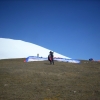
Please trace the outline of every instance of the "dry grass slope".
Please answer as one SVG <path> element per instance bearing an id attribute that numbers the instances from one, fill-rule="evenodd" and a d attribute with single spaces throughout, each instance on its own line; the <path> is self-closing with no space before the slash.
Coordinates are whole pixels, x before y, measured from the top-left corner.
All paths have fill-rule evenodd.
<path id="1" fill-rule="evenodd" d="M 40 62 L 35 62 L 23 63 L 24 59 L 17 59 L 13 60 L 9 59 L 11 60 L 1 60 L 0 63 L 0 100 L 100 100 L 100 64 L 99 62 L 95 62 L 81 61 L 81 63 L 80 64 L 76 64 L 59 62 L 55 62 L 55 65 L 49 65 L 49 63 L 48 61 Z"/>

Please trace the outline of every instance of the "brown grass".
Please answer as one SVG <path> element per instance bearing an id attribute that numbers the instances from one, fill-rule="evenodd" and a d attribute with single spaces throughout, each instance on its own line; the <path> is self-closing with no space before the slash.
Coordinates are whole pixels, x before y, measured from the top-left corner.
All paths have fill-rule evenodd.
<path id="1" fill-rule="evenodd" d="M 100 63 L 98 62 L 81 61 L 81 63 L 80 64 L 76 64 L 59 62 L 55 62 L 55 65 L 49 65 L 49 63 L 48 61 L 40 62 L 33 62 L 23 63 L 24 59 L 18 59 L 10 60 L 12 59 L 8 60 L 1 60 L 0 63 L 0 100 L 100 100 Z"/>

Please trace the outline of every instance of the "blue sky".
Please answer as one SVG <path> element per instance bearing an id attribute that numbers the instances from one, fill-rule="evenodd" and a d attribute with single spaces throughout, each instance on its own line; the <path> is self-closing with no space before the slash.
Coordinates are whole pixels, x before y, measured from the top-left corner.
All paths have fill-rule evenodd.
<path id="1" fill-rule="evenodd" d="M 19 39 L 22 40 L 34 43 L 35 44 L 40 45 L 44 47 L 52 50 L 66 56 L 76 59 L 88 59 L 92 57 L 96 60 L 100 60 L 100 1 L 98 0 L 29 0 L 1 0 L 0 3 L 0 37 L 5 38 Z"/>

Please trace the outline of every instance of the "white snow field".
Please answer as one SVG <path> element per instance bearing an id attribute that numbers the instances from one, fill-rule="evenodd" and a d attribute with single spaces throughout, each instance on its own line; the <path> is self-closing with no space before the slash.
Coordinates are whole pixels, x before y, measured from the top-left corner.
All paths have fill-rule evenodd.
<path id="1" fill-rule="evenodd" d="M 6 38 L 0 38 L 0 59 L 5 59 L 20 58 L 27 58 L 29 56 L 37 56 L 38 53 L 40 57 L 47 57 L 50 51 L 50 50 L 35 44 L 28 42 L 23 41 L 21 40 L 17 40 Z M 60 57 L 70 59 L 72 58 L 70 58 L 55 52 L 54 50 L 54 56 L 56 57 Z"/>

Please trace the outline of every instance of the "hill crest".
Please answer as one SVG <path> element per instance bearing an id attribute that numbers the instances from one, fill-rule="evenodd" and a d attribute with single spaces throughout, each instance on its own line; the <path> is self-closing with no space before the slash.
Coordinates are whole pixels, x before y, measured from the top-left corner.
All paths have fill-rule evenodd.
<path id="1" fill-rule="evenodd" d="M 21 40 L 16 40 L 8 38 L 0 38 L 0 48 L 1 46 L 0 51 L 0 59 L 4 59 L 19 58 L 25 58 L 29 56 L 37 56 L 38 53 L 40 57 L 42 56 L 43 57 L 47 57 L 49 53 L 50 50 L 41 46 L 28 42 Z M 56 52 L 54 52 L 54 56 L 57 57 L 61 57 L 69 59 L 70 59 L 72 58 L 67 57 Z"/>

